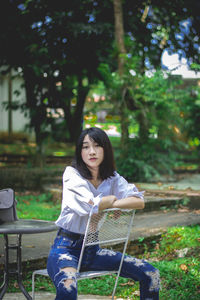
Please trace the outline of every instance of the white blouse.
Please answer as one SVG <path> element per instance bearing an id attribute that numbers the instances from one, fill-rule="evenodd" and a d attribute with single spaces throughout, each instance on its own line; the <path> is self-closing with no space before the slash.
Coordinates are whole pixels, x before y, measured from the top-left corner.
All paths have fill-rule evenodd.
<path id="1" fill-rule="evenodd" d="M 89 212 L 92 210 L 93 213 L 98 213 L 98 208 L 102 197 L 110 195 L 115 195 L 117 199 L 122 199 L 130 196 L 134 196 L 143 199 L 143 192 L 139 192 L 135 185 L 129 183 L 121 176 L 115 171 L 115 175 L 105 180 L 96 188 L 90 183 L 90 181 L 82 177 L 78 171 L 74 168 L 70 166 L 67 166 L 64 172 L 63 177 L 63 186 L 62 201 L 61 212 L 59 217 L 55 223 L 58 226 L 70 231 L 82 234 L 84 234 L 87 222 Z M 94 205 L 90 204 L 91 199 Z"/>

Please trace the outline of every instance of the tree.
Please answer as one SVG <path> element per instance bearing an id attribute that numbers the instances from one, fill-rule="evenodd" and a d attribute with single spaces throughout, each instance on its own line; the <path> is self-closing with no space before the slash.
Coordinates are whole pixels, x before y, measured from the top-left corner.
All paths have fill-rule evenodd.
<path id="1" fill-rule="evenodd" d="M 125 33 L 124 38 L 126 45 L 127 56 L 134 58 L 138 55 L 137 69 L 132 70 L 137 72 L 139 67 L 139 73 L 144 74 L 146 70 L 153 68 L 159 68 L 161 65 L 161 59 L 163 51 L 166 49 L 171 53 L 177 52 L 181 55 L 187 57 L 189 64 L 198 60 L 199 54 L 199 26 L 200 20 L 196 11 L 198 11 L 199 5 L 196 1 L 189 1 L 185 0 L 181 1 L 173 1 L 173 4 L 169 1 L 162 1 L 162 3 L 156 0 L 143 2 L 139 1 L 127 1 L 129 0 L 123 2 L 124 28 Z M 130 93 L 130 88 L 128 93 L 127 93 L 125 98 L 127 107 L 134 112 L 137 110 L 138 119 L 140 126 L 140 137 L 144 140 L 148 137 L 149 131 L 145 102 L 141 96 L 140 100 L 139 109 L 138 108 L 138 102 L 134 98 L 134 93 Z"/>
<path id="2" fill-rule="evenodd" d="M 124 57 L 126 54 L 124 39 L 123 15 L 121 0 L 113 0 L 114 13 L 115 27 L 115 36 L 117 48 L 118 64 L 118 70 L 120 81 L 123 81 L 124 71 L 124 64 L 125 62 Z M 127 143 L 129 138 L 128 127 L 128 120 L 126 110 L 126 103 L 124 97 L 125 99 L 126 88 L 125 84 L 122 83 L 120 87 L 119 96 L 120 107 L 121 125 L 121 136 L 122 152 L 122 156 L 126 156 L 127 148 Z"/>
<path id="3" fill-rule="evenodd" d="M 99 79 L 98 67 L 102 62 L 109 64 L 110 72 L 116 72 L 118 58 L 124 64 L 124 59 L 127 70 L 123 71 L 125 76 L 119 80 L 119 84 L 122 88 L 120 98 L 124 104 L 121 111 L 125 112 L 126 108 L 137 113 L 140 124 L 141 138 L 149 135 L 149 127 L 145 113 L 146 104 L 143 98 L 135 99 L 135 94 L 124 84 L 128 80 L 129 66 L 133 63 L 127 63 L 127 57 L 134 60 L 137 52 L 137 67 L 143 75 L 146 69 L 160 65 L 160 60 L 163 50 L 169 48 L 170 52 L 177 51 L 189 58 L 189 62 L 194 62 L 198 60 L 199 43 L 198 30 L 199 21 L 197 11 L 199 5 L 195 1 L 183 0 L 170 2 L 166 0 L 161 2 L 156 0 L 144 2 L 127 0 L 122 2 L 122 7 L 119 6 L 118 16 L 124 16 L 124 37 L 119 49 L 114 42 L 113 1 L 92 1 L 88 0 L 60 1 L 59 6 L 54 1 L 50 2 L 46 0 L 32 1 L 18 0 L 14 1 L 8 0 L 2 6 L 0 40 L 1 38 L 0 65 L 8 65 L 8 69 L 21 67 L 25 81 L 27 91 L 27 102 L 25 106 L 30 114 L 31 118 L 31 125 L 35 130 L 38 144 L 43 143 L 49 126 L 55 127 L 53 120 L 47 118 L 46 111 L 47 107 L 55 108 L 62 107 L 65 114 L 62 125 L 63 132 L 69 132 L 68 138 L 74 141 L 80 130 L 85 98 L 92 84 Z M 121 118 L 125 125 L 126 134 L 122 135 L 127 137 L 127 113 Z M 76 105 L 71 105 L 71 99 L 76 100 Z M 187 26 L 184 26 L 183 20 L 187 20 Z M 15 48 L 15 55 L 12 54 Z"/>
<path id="4" fill-rule="evenodd" d="M 6 37 L 2 30 L 1 37 L 3 48 L 1 54 L 1 64 L 6 64 L 10 67 L 16 68 L 21 67 L 23 73 L 27 95 L 27 101 L 24 109 L 29 113 L 31 121 L 30 125 L 35 131 L 38 148 L 38 153 L 42 155 L 42 150 L 46 135 L 48 134 L 47 129 L 49 125 L 55 127 L 53 120 L 47 118 L 46 110 L 48 107 L 55 108 L 59 107 L 63 109 L 65 115 L 62 125 L 63 135 L 69 131 L 68 141 L 75 141 L 81 130 L 83 110 L 85 99 L 92 83 L 96 81 L 97 75 L 97 67 L 99 62 L 111 48 L 106 46 L 110 44 L 110 35 L 107 24 L 103 24 L 101 21 L 96 24 L 90 24 L 90 11 L 94 9 L 90 1 L 86 1 L 84 5 L 79 1 L 75 1 L 68 3 L 65 1 L 58 7 L 56 3 L 43 0 L 38 1 L 26 1 L 8 2 L 4 9 L 3 14 L 6 15 L 13 11 L 12 17 L 6 21 L 7 27 L 12 29 Z M 10 49 L 13 48 L 13 37 L 19 32 L 16 50 L 15 57 Z M 71 105 L 72 98 L 75 98 L 75 105 Z"/>

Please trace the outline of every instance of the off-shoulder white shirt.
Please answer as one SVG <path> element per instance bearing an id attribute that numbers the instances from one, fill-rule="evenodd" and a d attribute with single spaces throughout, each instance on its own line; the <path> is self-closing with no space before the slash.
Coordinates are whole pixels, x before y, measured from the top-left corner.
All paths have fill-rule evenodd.
<path id="1" fill-rule="evenodd" d="M 115 195 L 118 199 L 122 199 L 127 197 L 132 196 L 138 197 L 143 199 L 143 192 L 139 192 L 135 185 L 129 183 L 121 176 L 115 171 L 114 176 L 113 176 L 105 180 L 96 188 L 90 183 L 90 181 L 82 177 L 78 171 L 74 168 L 70 166 L 67 166 L 64 172 L 63 177 L 63 184 L 62 201 L 61 212 L 59 217 L 55 223 L 58 226 L 73 232 L 84 234 L 87 222 L 88 216 L 92 209 L 92 213 L 98 213 L 98 208 L 102 197 L 110 195 Z M 93 205 L 92 205 L 90 200 L 92 200 Z"/>

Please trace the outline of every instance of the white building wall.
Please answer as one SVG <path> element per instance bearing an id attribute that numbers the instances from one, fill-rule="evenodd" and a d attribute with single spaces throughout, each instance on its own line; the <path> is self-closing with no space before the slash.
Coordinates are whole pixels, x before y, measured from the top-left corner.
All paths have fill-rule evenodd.
<path id="1" fill-rule="evenodd" d="M 8 102 L 9 92 L 9 75 L 5 75 L 0 77 L 0 131 L 7 132 L 8 130 L 8 115 L 9 113 L 5 106 L 4 102 Z M 24 104 L 26 95 L 25 93 L 25 89 L 21 87 L 23 83 L 23 79 L 20 75 L 16 75 L 12 80 L 11 89 L 12 87 L 12 102 L 17 101 Z M 25 127 L 25 125 L 29 123 L 29 118 L 25 117 L 23 112 L 19 109 L 17 110 L 12 110 L 12 131 L 15 132 L 20 131 L 24 131 Z M 20 92 L 20 94 L 14 94 L 16 90 Z"/>

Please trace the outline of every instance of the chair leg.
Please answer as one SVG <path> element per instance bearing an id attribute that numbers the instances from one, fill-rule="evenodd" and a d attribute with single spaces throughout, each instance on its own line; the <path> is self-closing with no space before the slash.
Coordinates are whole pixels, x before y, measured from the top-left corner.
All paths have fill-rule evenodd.
<path id="1" fill-rule="evenodd" d="M 119 272 L 118 274 L 117 272 L 116 277 L 114 288 L 112 294 L 112 300 L 116 299 L 115 298 L 114 299 L 117 286 L 119 277 Z"/>
<path id="2" fill-rule="evenodd" d="M 32 278 L 32 299 L 35 300 L 35 274 L 33 271 Z"/>

